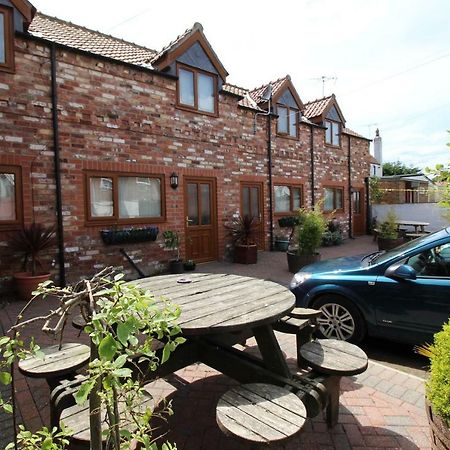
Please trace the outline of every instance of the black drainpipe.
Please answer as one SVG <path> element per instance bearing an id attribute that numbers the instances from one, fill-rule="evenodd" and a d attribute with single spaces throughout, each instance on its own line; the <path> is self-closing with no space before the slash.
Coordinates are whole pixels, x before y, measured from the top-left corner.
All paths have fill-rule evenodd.
<path id="1" fill-rule="evenodd" d="M 310 155 L 311 177 L 311 207 L 315 207 L 315 185 L 314 164 L 314 129 L 312 124 L 310 124 L 310 132 L 311 130 L 310 139 Z"/>
<path id="2" fill-rule="evenodd" d="M 269 189 L 269 211 L 270 241 L 270 251 L 274 251 L 273 238 L 273 195 L 272 164 L 271 138 L 272 135 L 271 130 L 272 119 L 271 115 L 271 111 L 269 109 L 269 114 L 267 115 L 268 131 L 267 145 L 268 159 L 268 167 Z"/>
<path id="3" fill-rule="evenodd" d="M 56 71 L 56 47 L 54 43 L 50 45 L 51 67 L 51 88 L 53 137 L 54 159 L 54 172 L 56 187 L 56 203 L 57 225 L 58 260 L 59 270 L 59 282 L 60 286 L 65 287 L 66 285 L 65 262 L 64 245 L 64 232 L 63 225 L 62 202 L 61 174 L 60 159 L 59 130 L 58 123 L 57 94 Z"/>
<path id="4" fill-rule="evenodd" d="M 350 135 L 346 135 L 348 136 L 348 179 L 349 211 L 349 238 L 353 240 L 352 223 L 352 192 L 351 177 L 352 173 L 351 158 L 351 139 Z"/>

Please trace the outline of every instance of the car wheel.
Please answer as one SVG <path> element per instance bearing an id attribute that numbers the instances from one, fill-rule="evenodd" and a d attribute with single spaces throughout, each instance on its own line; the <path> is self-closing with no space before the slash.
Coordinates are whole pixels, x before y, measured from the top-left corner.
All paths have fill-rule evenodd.
<path id="1" fill-rule="evenodd" d="M 366 333 L 366 327 L 365 322 L 359 310 L 348 300 L 342 297 L 333 295 L 326 295 L 321 297 L 313 303 L 313 308 L 322 310 L 322 315 L 317 319 L 319 327 L 318 334 L 322 337 L 342 340 L 354 343 L 360 342 L 364 337 Z"/>

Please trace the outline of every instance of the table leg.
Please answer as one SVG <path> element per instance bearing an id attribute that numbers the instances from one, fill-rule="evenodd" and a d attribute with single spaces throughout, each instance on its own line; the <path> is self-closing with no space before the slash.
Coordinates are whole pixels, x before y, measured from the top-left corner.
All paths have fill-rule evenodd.
<path id="1" fill-rule="evenodd" d="M 253 329 L 254 335 L 256 340 L 264 362 L 267 368 L 277 374 L 289 378 L 291 377 L 291 373 L 273 330 L 272 326 L 265 325 Z"/>

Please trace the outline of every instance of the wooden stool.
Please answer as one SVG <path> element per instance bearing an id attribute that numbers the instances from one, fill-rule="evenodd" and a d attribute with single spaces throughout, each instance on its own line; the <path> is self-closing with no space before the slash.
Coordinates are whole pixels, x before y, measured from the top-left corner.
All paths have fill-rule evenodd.
<path id="1" fill-rule="evenodd" d="M 328 404 L 326 410 L 326 419 L 329 427 L 336 425 L 338 420 L 340 388 L 340 381 L 342 376 L 352 376 L 364 372 L 367 368 L 368 362 L 368 358 L 364 351 L 357 346 L 344 341 L 329 339 L 320 339 L 304 344 L 300 349 L 299 354 L 302 364 L 309 366 L 315 371 L 330 376 L 324 381 L 328 391 Z"/>
<path id="2" fill-rule="evenodd" d="M 317 326 L 316 320 L 323 313 L 319 310 L 307 308 L 295 308 L 283 317 L 274 325 L 274 329 L 281 332 L 289 334 L 296 334 L 297 364 L 301 367 L 301 359 L 299 355 L 300 347 L 311 340 L 314 332 Z"/>
<path id="3" fill-rule="evenodd" d="M 71 445 L 79 446 L 88 449 L 90 448 L 90 416 L 89 405 L 88 402 L 84 405 L 74 405 L 64 409 L 61 414 L 61 418 L 60 419 L 66 428 L 70 429 L 73 433 L 70 438 Z M 131 432 L 134 427 L 134 422 L 132 418 L 126 416 L 120 404 L 119 405 L 119 412 L 121 416 L 121 427 L 130 430 Z M 138 408 L 144 413 L 148 407 L 154 407 L 154 401 L 152 397 L 145 396 Z M 102 427 L 102 431 L 108 430 L 108 425 L 105 419 L 105 411 L 102 410 L 101 419 Z M 106 437 L 104 434 L 102 440 L 106 442 Z"/>
<path id="4" fill-rule="evenodd" d="M 303 428 L 307 416 L 306 409 L 302 401 L 294 394 L 283 388 L 274 385 L 257 383 L 246 384 L 235 387 L 223 394 L 218 403 L 216 410 L 216 419 L 219 427 L 224 433 L 254 444 L 267 444 L 283 441 L 293 436 Z"/>
<path id="5" fill-rule="evenodd" d="M 84 344 L 74 343 L 63 343 L 60 349 L 59 345 L 54 345 L 41 349 L 45 356 L 43 359 L 34 356 L 21 360 L 18 365 L 19 371 L 26 376 L 33 378 L 45 378 L 50 389 L 51 393 L 62 379 L 75 376 L 76 371 L 87 364 L 90 358 L 90 348 Z M 50 400 L 50 413 L 51 427 L 58 426 L 58 413 L 53 409 L 54 403 Z"/>

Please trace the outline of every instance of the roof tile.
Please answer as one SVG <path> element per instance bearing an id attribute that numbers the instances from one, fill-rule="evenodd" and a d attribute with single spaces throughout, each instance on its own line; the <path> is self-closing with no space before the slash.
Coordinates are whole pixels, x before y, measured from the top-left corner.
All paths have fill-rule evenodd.
<path id="1" fill-rule="evenodd" d="M 56 43 L 102 56 L 145 67 L 151 67 L 151 61 L 157 53 L 156 51 L 95 31 L 52 17 L 37 12 L 28 30 L 29 33 L 37 37 L 41 37 Z"/>
<path id="2" fill-rule="evenodd" d="M 304 115 L 309 119 L 322 115 L 322 114 L 325 110 L 329 104 L 330 101 L 332 100 L 333 96 L 329 96 L 323 98 L 312 101 L 304 104 L 305 108 Z"/>

